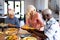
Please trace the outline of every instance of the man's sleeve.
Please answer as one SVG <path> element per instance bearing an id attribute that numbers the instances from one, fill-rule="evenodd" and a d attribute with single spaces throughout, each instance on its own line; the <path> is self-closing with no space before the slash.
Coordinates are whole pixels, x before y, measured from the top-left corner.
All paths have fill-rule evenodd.
<path id="1" fill-rule="evenodd" d="M 16 17 L 16 27 L 20 27 L 19 21 Z"/>

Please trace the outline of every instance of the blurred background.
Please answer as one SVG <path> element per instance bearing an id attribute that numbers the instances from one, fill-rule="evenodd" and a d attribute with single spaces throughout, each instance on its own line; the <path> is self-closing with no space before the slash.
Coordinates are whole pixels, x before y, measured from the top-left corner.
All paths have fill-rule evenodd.
<path id="1" fill-rule="evenodd" d="M 0 0 L 0 23 L 5 23 L 5 18 L 6 18 L 8 13 L 8 9 L 14 9 L 14 13 L 17 18 L 18 18 L 20 23 L 20 27 L 24 25 L 25 23 L 25 18 L 26 10 L 28 5 L 34 5 L 35 6 L 37 10 L 36 11 L 41 13 L 41 11 L 45 10 L 43 9 L 48 9 L 48 8 L 52 10 L 52 14 L 55 19 L 59 22 L 60 20 L 60 13 L 59 15 L 60 10 L 60 6 L 59 3 L 60 5 L 60 0 Z M 25 30 L 20 29 L 19 32 L 20 34 L 18 35 L 22 37 L 31 36 L 31 34 Z M 5 30 L 3 28 L 2 26 L 2 30 Z M 0 30 L 1 30 L 1 29 L 0 28 Z M 14 29 L 14 31 L 15 31 L 15 30 Z M 21 34 L 22 34 L 22 35 L 21 36 Z M 4 35 L 3 34 L 3 36 L 4 36 Z M 35 37 L 35 36 L 34 35 L 34 37 Z M 3 38 L 2 37 L 2 39 L 3 39 Z M 0 38 L 0 40 L 1 40 L 1 39 Z"/>

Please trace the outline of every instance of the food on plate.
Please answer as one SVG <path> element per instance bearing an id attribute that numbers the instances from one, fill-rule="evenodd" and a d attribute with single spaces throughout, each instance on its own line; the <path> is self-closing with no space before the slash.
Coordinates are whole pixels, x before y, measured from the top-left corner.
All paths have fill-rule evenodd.
<path id="1" fill-rule="evenodd" d="M 8 25 L 9 24 L 1 23 L 0 22 L 0 26 L 4 27 Z"/>
<path id="2" fill-rule="evenodd" d="M 22 29 L 31 29 L 33 30 L 36 29 L 27 25 L 22 26 Z"/>
<path id="3" fill-rule="evenodd" d="M 33 37 L 27 37 L 23 38 L 23 40 L 37 40 L 37 38 Z"/>
<path id="4" fill-rule="evenodd" d="M 13 28 L 8 28 L 7 31 L 4 32 L 8 35 L 14 34 L 13 33 L 17 34 L 18 30 L 19 29 Z"/>
<path id="5" fill-rule="evenodd" d="M 0 35 L 4 33 L 2 32 L 0 32 Z"/>
<path id="6" fill-rule="evenodd" d="M 9 35 L 11 36 L 7 36 L 6 40 L 18 40 L 18 36 L 16 35 Z"/>

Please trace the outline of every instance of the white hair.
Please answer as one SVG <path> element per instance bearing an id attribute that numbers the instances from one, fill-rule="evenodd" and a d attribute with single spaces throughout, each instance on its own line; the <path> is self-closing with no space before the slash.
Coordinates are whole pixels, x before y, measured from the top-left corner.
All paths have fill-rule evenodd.
<path id="1" fill-rule="evenodd" d="M 32 5 L 28 5 L 27 10 L 29 12 L 33 10 L 35 10 L 36 12 L 36 8 Z"/>
<path id="2" fill-rule="evenodd" d="M 32 11 L 36 11 L 36 8 L 32 5 L 28 5 L 27 8 L 26 12 L 26 16 L 30 16 L 30 12 Z"/>

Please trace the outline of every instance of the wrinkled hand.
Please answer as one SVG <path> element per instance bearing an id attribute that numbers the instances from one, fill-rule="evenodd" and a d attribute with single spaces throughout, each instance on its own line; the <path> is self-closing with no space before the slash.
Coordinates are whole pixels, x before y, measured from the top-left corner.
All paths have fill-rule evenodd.
<path id="1" fill-rule="evenodd" d="M 15 25 L 10 23 L 8 23 L 8 26 L 13 26 L 13 27 L 17 25 Z"/>

